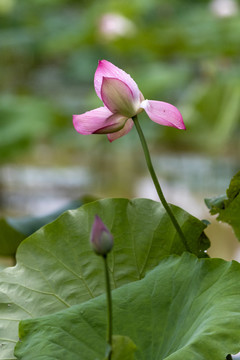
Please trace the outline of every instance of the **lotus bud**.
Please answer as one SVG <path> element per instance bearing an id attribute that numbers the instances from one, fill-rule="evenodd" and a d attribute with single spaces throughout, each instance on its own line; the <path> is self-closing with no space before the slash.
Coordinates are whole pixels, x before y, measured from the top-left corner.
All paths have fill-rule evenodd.
<path id="1" fill-rule="evenodd" d="M 96 215 L 95 218 L 92 228 L 90 239 L 90 242 L 93 249 L 96 253 L 96 254 L 104 256 L 109 252 L 110 252 L 113 246 L 113 237 L 112 235 L 100 218 L 100 217 Z"/>

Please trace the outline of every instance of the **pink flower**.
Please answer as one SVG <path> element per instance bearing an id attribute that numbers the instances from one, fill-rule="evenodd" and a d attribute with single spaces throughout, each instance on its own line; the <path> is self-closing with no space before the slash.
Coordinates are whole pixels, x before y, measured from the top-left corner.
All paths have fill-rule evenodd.
<path id="1" fill-rule="evenodd" d="M 109 12 L 111 13 L 106 13 L 100 18 L 99 27 L 99 33 L 100 37 L 105 39 L 108 40 L 113 40 L 119 37 L 129 37 L 133 36 L 136 32 L 136 28 L 133 22 L 124 16 L 120 14 L 116 13 L 113 13 Z"/>
<path id="2" fill-rule="evenodd" d="M 104 106 L 85 113 L 80 115 L 73 115 L 73 123 L 76 131 L 83 135 L 94 134 L 107 134 L 108 138 L 110 142 L 117 139 L 126 134 L 132 129 L 134 122 L 131 118 L 145 110 L 151 120 L 161 125 L 175 127 L 179 129 L 186 129 L 180 111 L 171 104 L 159 101 L 145 100 L 136 83 L 128 74 L 111 63 L 105 60 L 100 60 L 94 78 L 94 84 L 95 90 L 98 96 L 103 102 Z"/>
<path id="3" fill-rule="evenodd" d="M 110 252 L 113 246 L 113 237 L 105 225 L 102 221 L 100 217 L 96 215 L 95 218 L 92 228 L 90 238 L 90 242 L 94 251 L 99 255 L 105 255 L 109 252 Z"/>

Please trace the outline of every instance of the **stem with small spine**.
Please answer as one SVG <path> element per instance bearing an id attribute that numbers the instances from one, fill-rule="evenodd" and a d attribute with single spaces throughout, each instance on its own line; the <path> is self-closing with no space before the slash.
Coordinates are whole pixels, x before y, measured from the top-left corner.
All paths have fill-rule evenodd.
<path id="1" fill-rule="evenodd" d="M 108 270 L 107 259 L 107 255 L 103 255 L 104 264 L 105 276 L 106 287 L 107 305 L 107 343 L 109 344 L 110 348 L 110 350 L 108 356 L 108 360 L 111 360 L 111 356 L 112 350 L 111 351 L 112 345 L 112 303 L 111 290 L 109 274 Z"/>
<path id="2" fill-rule="evenodd" d="M 148 147 L 142 130 L 138 121 L 138 118 L 136 114 L 132 119 L 133 119 L 136 128 L 141 142 L 146 161 L 148 169 L 152 178 L 154 184 L 160 200 L 162 204 L 169 216 L 180 238 L 186 249 L 186 250 L 190 252 L 190 249 L 188 245 L 185 237 L 178 222 L 173 213 L 165 198 L 160 185 L 154 169 L 152 163 Z"/>

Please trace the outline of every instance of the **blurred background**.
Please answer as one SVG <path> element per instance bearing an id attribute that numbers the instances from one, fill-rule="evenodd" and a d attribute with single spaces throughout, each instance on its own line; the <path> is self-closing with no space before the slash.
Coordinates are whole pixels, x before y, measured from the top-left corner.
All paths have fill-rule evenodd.
<path id="1" fill-rule="evenodd" d="M 240 259 L 239 245 L 230 227 L 216 222 L 209 214 L 203 199 L 225 193 L 231 178 L 239 169 L 240 147 L 240 0 L 130 0 L 81 0 L 0 0 L 0 216 L 44 215 L 65 205 L 70 200 L 89 194 L 99 197 L 147 197 L 158 200 L 147 171 L 141 147 L 135 128 L 126 136 L 110 144 L 104 135 L 81 136 L 75 131 L 72 124 L 72 114 L 79 114 L 102 105 L 93 87 L 93 78 L 99 59 L 107 59 L 130 74 L 137 83 L 145 98 L 169 102 L 180 108 L 188 131 L 183 131 L 156 125 L 144 114 L 140 114 L 140 120 L 150 148 L 156 170 L 168 201 L 180 206 L 199 218 L 212 219 L 207 233 L 212 243 L 210 255 L 227 259 Z"/>

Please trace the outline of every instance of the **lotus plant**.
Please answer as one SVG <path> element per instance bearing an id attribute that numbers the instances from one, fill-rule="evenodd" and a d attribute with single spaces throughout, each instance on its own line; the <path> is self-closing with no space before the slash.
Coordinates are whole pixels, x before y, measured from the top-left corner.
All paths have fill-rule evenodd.
<path id="1" fill-rule="evenodd" d="M 103 102 L 103 106 L 79 115 L 73 115 L 73 123 L 76 131 L 83 135 L 96 134 L 106 134 L 110 142 L 111 142 L 127 134 L 135 124 L 143 149 L 148 168 L 157 192 L 161 201 L 173 224 L 186 249 L 190 249 L 180 226 L 164 196 L 154 169 L 146 141 L 138 120 L 138 114 L 145 111 L 151 120 L 161 125 L 173 127 L 180 129 L 185 129 L 185 127 L 181 113 L 175 106 L 165 102 L 145 99 L 138 86 L 131 76 L 121 69 L 106 60 L 100 60 L 94 78 L 94 84 L 95 90 L 98 96 Z"/>

